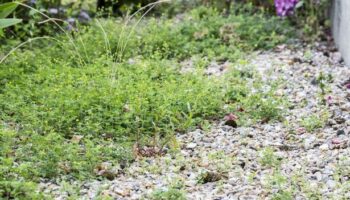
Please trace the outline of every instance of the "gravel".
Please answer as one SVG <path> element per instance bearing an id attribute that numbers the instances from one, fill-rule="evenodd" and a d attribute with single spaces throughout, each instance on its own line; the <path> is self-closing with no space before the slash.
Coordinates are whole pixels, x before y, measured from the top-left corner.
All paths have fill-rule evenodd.
<path id="1" fill-rule="evenodd" d="M 199 130 L 176 136 L 182 148 L 178 153 L 169 153 L 161 157 L 147 158 L 142 158 L 134 162 L 113 180 L 99 180 L 84 182 L 71 182 L 77 189 L 81 199 L 95 199 L 98 195 L 109 196 L 115 199 L 135 199 L 148 198 L 151 193 L 157 189 L 165 190 L 178 182 L 182 183 L 182 188 L 188 199 L 204 200 L 213 199 L 269 199 L 277 195 L 281 195 L 289 192 L 294 199 L 308 199 L 312 196 L 324 199 L 350 198 L 349 181 L 350 175 L 350 90 L 341 85 L 350 78 L 350 68 L 344 66 L 338 52 L 330 52 L 325 44 L 317 44 L 312 47 L 300 44 L 292 46 L 281 45 L 273 51 L 257 52 L 248 57 L 248 65 L 254 67 L 261 75 L 267 87 L 271 81 L 282 79 L 284 86 L 276 92 L 289 100 L 291 105 L 285 116 L 286 122 L 273 122 L 265 124 L 257 124 L 247 127 L 233 127 L 225 126 L 223 122 L 212 124 L 212 128 L 208 131 Z M 301 124 L 301 120 L 312 115 L 320 117 L 325 110 L 330 114 L 325 126 L 308 133 Z M 55 199 L 66 199 L 70 194 L 61 183 L 44 182 L 40 185 L 42 191 L 55 195 Z M 325 106 L 321 105 L 320 88 L 316 77 L 321 73 L 334 79 L 326 85 Z M 228 63 L 219 64 L 212 61 L 208 73 L 218 76 L 227 69 Z M 216 178 L 208 178 L 206 183 L 199 183 L 204 174 L 216 174 Z M 186 62 L 186 72 L 191 70 L 191 63 Z M 271 166 L 262 162 L 264 158 L 272 162 Z M 267 148 L 272 149 L 273 155 L 264 152 Z"/>

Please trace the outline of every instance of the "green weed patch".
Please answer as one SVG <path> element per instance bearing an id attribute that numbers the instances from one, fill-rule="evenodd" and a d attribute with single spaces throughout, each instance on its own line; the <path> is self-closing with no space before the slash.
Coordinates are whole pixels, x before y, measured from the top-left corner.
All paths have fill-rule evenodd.
<path id="1" fill-rule="evenodd" d="M 99 22 L 74 34 L 69 40 L 63 36 L 27 46 L 14 52 L 0 66 L 0 182 L 0 196 L 12 195 L 14 199 L 22 196 L 13 196 L 13 192 L 19 187 L 16 181 L 38 182 L 42 178 L 55 178 L 63 176 L 75 179 L 84 179 L 96 176 L 94 169 L 103 162 L 127 163 L 133 159 L 131 148 L 135 141 L 143 140 L 147 144 L 155 138 L 166 144 L 168 136 L 197 127 L 205 122 L 222 118 L 226 114 L 242 108 L 243 112 L 236 114 L 243 120 L 250 118 L 262 121 L 279 119 L 281 102 L 271 91 L 264 94 L 253 94 L 247 83 L 248 79 L 254 78 L 254 73 L 233 69 L 221 77 L 210 77 L 204 74 L 200 68 L 191 73 L 181 73 L 180 61 L 196 57 L 197 60 L 227 60 L 234 62 L 239 58 L 244 57 L 244 52 L 256 49 L 267 49 L 285 41 L 289 26 L 278 19 L 260 15 L 253 16 L 235 15 L 224 17 L 215 11 L 207 8 L 200 8 L 190 12 L 181 19 L 148 19 L 137 26 L 133 20 L 127 27 L 124 23 L 111 20 Z M 23 194 L 30 190 L 17 193 Z"/>

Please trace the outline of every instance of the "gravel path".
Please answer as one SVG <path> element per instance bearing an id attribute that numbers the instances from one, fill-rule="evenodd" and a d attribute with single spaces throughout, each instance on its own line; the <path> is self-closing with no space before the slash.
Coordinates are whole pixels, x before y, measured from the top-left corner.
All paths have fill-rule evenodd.
<path id="1" fill-rule="evenodd" d="M 331 50 L 326 46 L 319 44 L 316 48 L 304 47 L 293 47 L 280 46 L 273 51 L 267 52 L 257 52 L 249 58 L 249 65 L 256 68 L 268 85 L 272 80 L 283 79 L 284 87 L 277 91 L 279 95 L 283 95 L 290 103 L 284 122 L 262 124 L 258 124 L 248 127 L 232 128 L 221 123 L 213 124 L 209 131 L 198 130 L 185 134 L 176 136 L 182 149 L 177 153 L 169 153 L 162 157 L 141 159 L 135 162 L 114 180 L 108 181 L 91 181 L 87 183 L 74 183 L 84 199 L 94 199 L 97 195 L 104 196 L 108 195 L 116 199 L 136 199 L 147 198 L 155 189 L 166 190 L 171 187 L 178 187 L 183 189 L 188 199 L 204 200 L 215 199 L 270 199 L 276 196 L 286 200 L 291 195 L 292 199 L 350 199 L 350 91 L 345 84 L 350 84 L 350 69 L 342 64 L 339 53 Z M 43 191 L 56 195 L 58 199 L 66 199 L 71 192 L 62 185 L 58 185 L 51 183 L 42 183 Z M 320 83 L 316 80 L 322 73 L 328 81 L 325 85 L 325 100 L 320 94 Z M 324 123 L 325 127 L 309 131 L 306 127 L 317 127 L 317 123 Z"/>

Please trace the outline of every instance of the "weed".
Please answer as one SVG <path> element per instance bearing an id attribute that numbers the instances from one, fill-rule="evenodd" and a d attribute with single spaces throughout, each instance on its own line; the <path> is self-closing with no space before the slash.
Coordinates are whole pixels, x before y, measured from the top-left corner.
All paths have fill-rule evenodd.
<path id="1" fill-rule="evenodd" d="M 181 74 L 179 70 L 179 63 L 188 58 L 194 58 L 196 68 L 203 69 L 213 60 L 228 60 L 235 62 L 247 52 L 260 48 L 267 49 L 286 40 L 285 36 L 292 32 L 287 22 L 261 15 L 253 15 L 243 14 L 224 17 L 214 9 L 199 7 L 185 14 L 180 24 L 174 19 L 148 19 L 140 24 L 140 20 L 130 19 L 126 26 L 123 22 L 111 20 L 98 20 L 74 35 L 64 35 L 46 40 L 31 40 L 17 48 L 0 61 L 0 160 L 1 180 L 37 182 L 42 178 L 52 178 L 64 176 L 74 179 L 86 179 L 95 176 L 94 170 L 104 162 L 126 163 L 132 161 L 132 144 L 136 142 L 142 145 L 163 147 L 167 142 L 174 152 L 179 149 L 179 145 L 174 137 L 174 133 L 183 132 L 201 126 L 205 129 L 209 128 L 208 122 L 214 119 L 222 118 L 228 110 L 224 108 L 225 103 L 229 109 L 239 106 L 247 110 L 239 115 L 241 119 L 251 118 L 257 121 L 275 120 L 281 116 L 281 100 L 274 95 L 273 90 L 265 91 L 259 86 L 260 80 L 253 86 L 248 86 L 247 80 L 255 77 L 253 70 L 241 71 L 234 69 L 229 73 L 220 78 L 208 77 L 198 73 Z M 157 196 L 183 198 L 181 191 L 174 189 L 160 192 Z M 223 158 L 218 158 L 222 164 L 221 171 L 226 171 L 228 165 Z M 9 48 L 1 46 L 1 50 Z"/>
<path id="2" fill-rule="evenodd" d="M 174 188 L 170 188 L 166 190 L 157 190 L 152 193 L 150 199 L 155 200 L 185 200 L 186 198 L 185 192 L 179 189 Z"/>
<path id="3" fill-rule="evenodd" d="M 215 152 L 212 152 L 208 154 L 208 158 L 209 162 L 210 165 L 215 168 L 215 170 L 219 173 L 228 173 L 231 168 L 233 164 L 234 159 L 232 156 L 226 155 L 224 151 L 219 151 Z"/>
<path id="4" fill-rule="evenodd" d="M 319 83 L 319 86 L 321 90 L 321 94 L 324 95 L 325 95 L 326 82 L 326 78 L 322 72 L 321 72 L 317 78 L 317 82 Z"/>
<path id="5" fill-rule="evenodd" d="M 276 194 L 273 194 L 275 195 L 271 198 L 274 200 L 293 200 L 294 198 L 292 194 L 288 191 L 280 191 Z"/>
<path id="6" fill-rule="evenodd" d="M 302 119 L 301 124 L 308 132 L 312 132 L 317 129 L 325 126 L 327 119 L 328 121 L 329 116 L 328 112 L 324 111 L 319 114 L 313 114 L 309 116 Z"/>
<path id="7" fill-rule="evenodd" d="M 211 171 L 204 170 L 201 172 L 200 173 L 197 178 L 197 183 L 200 184 L 205 184 L 211 182 L 216 182 L 221 180 L 226 177 L 226 175 L 222 173 L 213 172 Z"/>
<path id="8" fill-rule="evenodd" d="M 0 181 L 0 198 L 3 199 L 45 199 L 45 196 L 37 191 L 36 186 L 36 184 L 32 182 L 6 181 Z"/>
<path id="9" fill-rule="evenodd" d="M 261 165 L 266 166 L 272 168 L 279 168 L 281 164 L 282 160 L 277 156 L 275 154 L 273 149 L 268 147 L 262 150 L 260 157 L 260 161 Z"/>

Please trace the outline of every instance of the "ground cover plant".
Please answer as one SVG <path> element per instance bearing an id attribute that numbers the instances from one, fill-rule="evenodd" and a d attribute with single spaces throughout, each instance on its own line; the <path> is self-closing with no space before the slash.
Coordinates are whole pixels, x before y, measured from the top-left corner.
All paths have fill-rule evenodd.
<path id="1" fill-rule="evenodd" d="M 89 27 L 82 27 L 79 31 L 60 35 L 54 38 L 44 37 L 13 51 L 7 56 L 4 50 L 10 50 L 8 46 L 1 47 L 0 84 L 0 198 L 21 198 L 30 195 L 37 199 L 43 196 L 34 190 L 36 183 L 43 179 L 54 179 L 83 180 L 91 178 L 103 178 L 95 171 L 105 162 L 111 162 L 113 166 L 126 166 L 135 158 L 132 152 L 132 147 L 136 142 L 142 146 L 156 146 L 162 149 L 176 133 L 182 133 L 199 126 L 206 121 L 221 119 L 229 113 L 236 113 L 242 119 L 253 118 L 257 123 L 281 119 L 281 100 L 274 95 L 274 90 L 267 91 L 259 86 L 259 77 L 253 85 L 247 82 L 255 76 L 251 69 L 237 69 L 232 67 L 229 72 L 221 77 L 208 76 L 204 71 L 207 65 L 201 65 L 191 73 L 181 73 L 181 61 L 195 58 L 222 61 L 237 62 L 244 57 L 246 52 L 258 49 L 269 49 L 282 42 L 286 42 L 293 30 L 286 21 L 260 13 L 254 15 L 242 13 L 225 17 L 215 9 L 200 7 L 185 14 L 183 19 L 171 18 L 146 19 L 140 23 L 135 19 L 125 26 L 125 21 L 110 19 L 98 19 Z M 155 194 L 156 200 L 175 196 L 183 197 L 181 192 L 171 190 Z M 238 125 L 245 125 L 238 120 Z"/>

